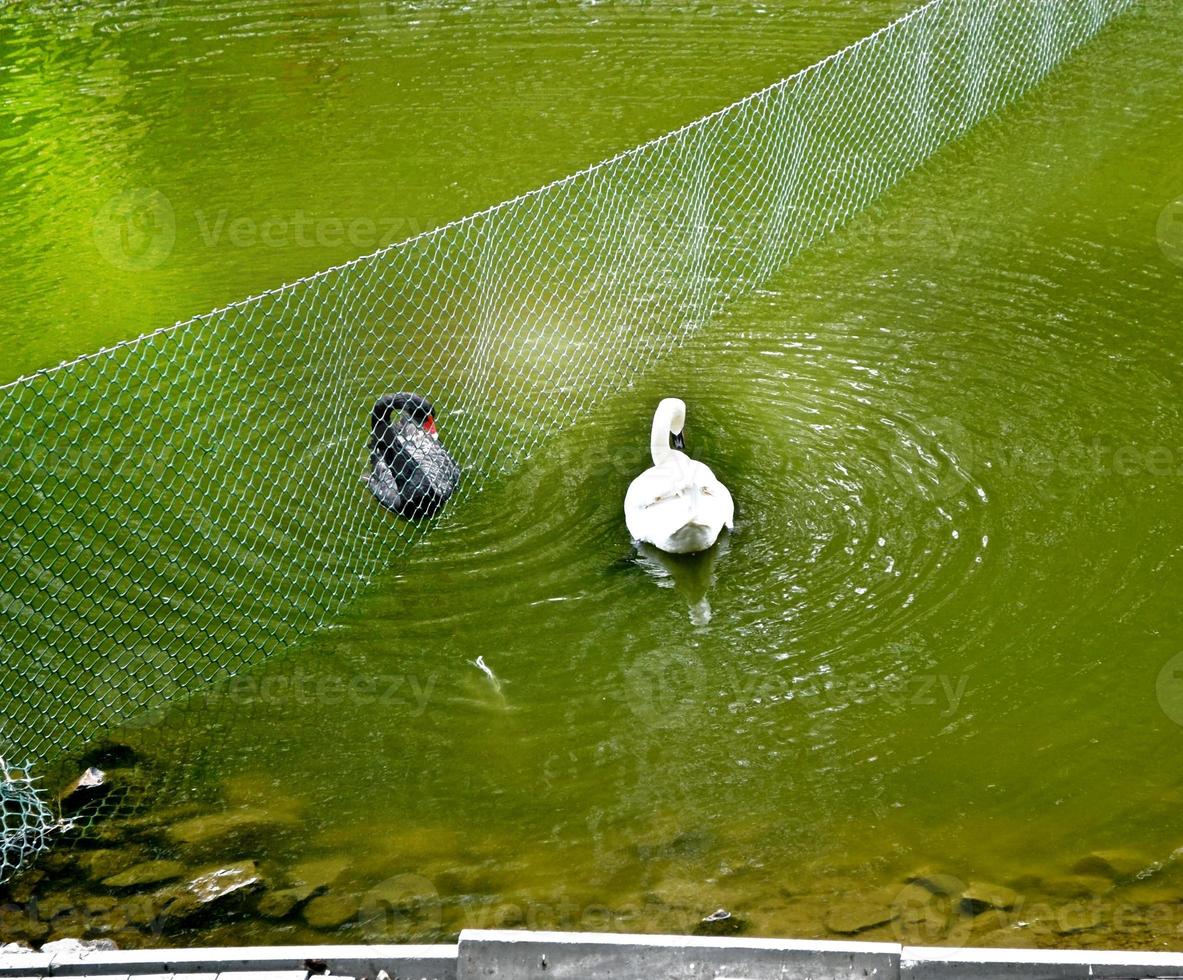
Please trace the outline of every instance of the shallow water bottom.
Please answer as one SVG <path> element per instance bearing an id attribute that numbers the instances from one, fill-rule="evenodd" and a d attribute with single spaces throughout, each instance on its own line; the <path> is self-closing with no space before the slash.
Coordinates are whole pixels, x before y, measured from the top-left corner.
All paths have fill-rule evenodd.
<path id="1" fill-rule="evenodd" d="M 848 857 L 844 866 L 805 859 L 768 866 L 769 845 L 755 826 L 738 821 L 707 828 L 674 815 L 657 816 L 616 843 L 523 851 L 521 839 L 447 826 L 395 826 L 389 815 L 374 818 L 363 859 L 352 827 L 347 838 L 325 824 L 315 836 L 316 850 L 303 846 L 312 814 L 296 799 L 282 797 L 268 781 L 237 778 L 224 785 L 221 805 L 186 803 L 134 812 L 96 824 L 75 846 L 55 849 L 32 873 L 11 886 L 0 907 L 6 940 L 39 943 L 60 938 L 113 939 L 121 948 L 387 942 L 454 942 L 462 929 L 489 928 L 828 939 L 849 938 L 928 945 L 1169 950 L 1183 946 L 1183 876 L 1175 866 L 1148 867 L 1145 854 L 1129 847 L 1082 854 L 1071 864 L 1034 859 L 1003 873 L 1004 859 L 991 868 L 998 879 L 972 878 L 950 859 L 927 861 L 925 854 Z M 116 779 L 130 779 L 131 769 L 120 769 Z M 554 874 L 557 859 L 570 873 Z"/>

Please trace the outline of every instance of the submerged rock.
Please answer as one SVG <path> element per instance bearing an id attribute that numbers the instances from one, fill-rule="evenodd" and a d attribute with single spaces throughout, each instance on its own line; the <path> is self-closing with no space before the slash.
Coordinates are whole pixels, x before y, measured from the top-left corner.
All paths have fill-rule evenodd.
<path id="1" fill-rule="evenodd" d="M 745 931 L 747 927 L 747 921 L 725 909 L 721 908 L 701 919 L 694 929 L 694 934 L 702 936 L 715 936 L 736 935 Z"/>
<path id="2" fill-rule="evenodd" d="M 966 910 L 975 915 L 991 909 L 1006 911 L 1014 908 L 1020 898 L 1015 891 L 1005 886 L 986 882 L 970 882 L 961 895 L 962 905 Z"/>
<path id="3" fill-rule="evenodd" d="M 45 873 L 39 868 L 33 868 L 19 875 L 9 886 L 7 894 L 3 896 L 7 902 L 22 904 L 26 904 L 32 901 L 40 883 L 45 879 Z"/>
<path id="4" fill-rule="evenodd" d="M 918 885 L 934 895 L 957 898 L 962 894 L 966 887 L 965 882 L 951 874 L 935 871 L 925 868 L 917 871 L 906 877 L 906 883 Z"/>
<path id="5" fill-rule="evenodd" d="M 242 857 L 294 823 L 294 818 L 288 815 L 277 815 L 258 809 L 244 808 L 192 817 L 175 824 L 167 830 L 166 836 L 173 844 L 186 853 L 207 856 L 214 852 L 233 857 Z"/>
<path id="6" fill-rule="evenodd" d="M 1094 930 L 1102 926 L 1106 920 L 1104 909 L 1096 902 L 1072 904 L 1056 910 L 1054 922 L 1055 931 L 1062 936 L 1073 935 Z"/>
<path id="7" fill-rule="evenodd" d="M 98 881 L 102 881 L 127 869 L 142 861 L 144 851 L 140 848 L 130 845 L 124 848 L 104 848 L 92 851 L 82 851 L 77 854 L 76 863 L 80 871 L 88 878 Z"/>
<path id="8" fill-rule="evenodd" d="M 151 895 L 147 894 L 135 894 L 121 901 L 120 907 L 129 924 L 142 929 L 154 929 L 158 924 L 157 920 L 161 910 L 174 899 L 176 895 L 166 892 L 162 894 Z"/>
<path id="9" fill-rule="evenodd" d="M 189 881 L 185 887 L 187 891 L 205 905 L 246 889 L 262 888 L 263 880 L 256 863 L 252 860 L 210 870 L 200 874 Z"/>
<path id="10" fill-rule="evenodd" d="M 322 895 L 311 900 L 303 909 L 303 919 L 310 927 L 318 929 L 335 929 L 352 919 L 356 919 L 361 909 L 361 900 L 357 895 L 336 894 Z"/>
<path id="11" fill-rule="evenodd" d="M 77 907 L 77 903 L 73 896 L 66 893 L 55 893 L 43 897 L 39 897 L 37 901 L 37 916 L 44 921 L 52 920 L 65 913 Z"/>
<path id="12" fill-rule="evenodd" d="M 15 906 L 0 907 L 0 935 L 9 941 L 39 943 L 49 935 L 49 927 L 35 915 L 33 910 Z"/>
<path id="13" fill-rule="evenodd" d="M 94 766 L 85 770 L 59 794 L 59 800 L 63 814 L 73 814 L 88 805 L 102 799 L 112 790 L 105 771 Z"/>
<path id="14" fill-rule="evenodd" d="M 1106 877 L 1091 875 L 1077 874 L 1068 876 L 1047 879 L 1042 882 L 1042 892 L 1051 897 L 1065 899 L 1086 899 L 1104 895 L 1114 890 L 1115 886 L 1112 880 Z"/>
<path id="15" fill-rule="evenodd" d="M 39 856 L 37 860 L 37 868 L 46 872 L 47 876 L 60 878 L 68 876 L 74 871 L 76 864 L 76 853 L 69 848 L 55 848 Z"/>
<path id="16" fill-rule="evenodd" d="M 946 910 L 956 898 L 935 893 L 916 882 L 905 885 L 893 898 L 891 904 L 900 919 L 905 922 L 920 921 L 929 916 L 932 910 Z"/>
<path id="17" fill-rule="evenodd" d="M 200 873 L 186 882 L 159 894 L 159 898 L 165 900 L 160 912 L 160 921 L 165 924 L 188 922 L 207 915 L 236 909 L 250 897 L 264 887 L 264 880 L 254 860 L 214 868 Z"/>
<path id="18" fill-rule="evenodd" d="M 867 902 L 852 901 L 839 903 L 830 908 L 825 917 L 825 927 L 836 934 L 851 935 L 889 924 L 896 918 L 897 912 L 889 907 Z"/>
<path id="19" fill-rule="evenodd" d="M 114 951 L 119 948 L 114 941 L 106 939 L 97 939 L 83 940 L 72 938 L 65 938 L 45 943 L 40 950 L 44 953 L 74 955 L 85 953 L 103 951 Z"/>
<path id="20" fill-rule="evenodd" d="M 439 927 L 442 917 L 440 895 L 433 881 L 422 875 L 407 873 L 394 876 L 372 887 L 362 896 L 357 921 L 373 934 L 404 938 L 412 933 Z"/>
<path id="21" fill-rule="evenodd" d="M 1076 862 L 1072 869 L 1074 874 L 1103 877 L 1113 881 L 1131 878 L 1147 868 L 1151 862 L 1145 856 L 1131 850 L 1102 850 L 1090 853 Z"/>
<path id="22" fill-rule="evenodd" d="M 195 803 L 187 802 L 163 807 L 153 806 L 145 812 L 122 818 L 116 822 L 125 836 L 159 843 L 167 842 L 168 831 L 176 824 L 205 812 L 204 808 Z"/>
<path id="23" fill-rule="evenodd" d="M 60 915 L 45 923 L 48 929 L 46 939 L 51 942 L 67 939 L 74 939 L 84 935 L 87 931 L 91 924 L 91 919 L 80 910 L 74 909 Z"/>
<path id="24" fill-rule="evenodd" d="M 183 877 L 186 871 L 185 866 L 178 861 L 168 860 L 156 860 L 139 863 L 102 881 L 103 885 L 110 888 L 121 889 L 140 888 L 175 880 Z"/>
<path id="25" fill-rule="evenodd" d="M 106 769 L 133 766 L 143 761 L 138 751 L 128 743 L 114 738 L 105 738 L 87 747 L 79 761 L 82 767 L 94 767 Z"/>
<path id="26" fill-rule="evenodd" d="M 264 917 L 273 920 L 281 920 L 290 916 L 306 902 L 318 894 L 321 890 L 305 885 L 268 892 L 260 899 L 256 907 L 257 912 Z"/>
<path id="27" fill-rule="evenodd" d="M 960 895 L 939 895 L 915 882 L 904 886 L 892 899 L 891 906 L 897 917 L 893 925 L 895 936 L 900 941 L 922 945 L 929 945 L 951 943 L 956 944 L 963 939 L 970 926 L 973 917 L 962 911 Z"/>
<path id="28" fill-rule="evenodd" d="M 304 861 L 290 868 L 287 876 L 294 887 L 308 887 L 321 890 L 327 889 L 337 883 L 351 866 L 351 861 L 347 856 L 339 855 Z"/>

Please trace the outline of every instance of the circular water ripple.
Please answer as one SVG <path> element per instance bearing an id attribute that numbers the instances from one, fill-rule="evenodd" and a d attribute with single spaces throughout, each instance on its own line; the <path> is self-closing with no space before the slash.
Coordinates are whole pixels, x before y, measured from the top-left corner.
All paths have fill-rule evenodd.
<path id="1" fill-rule="evenodd" d="M 890 626 L 897 631 L 914 607 L 929 609 L 974 569 L 984 547 L 987 493 L 976 478 L 973 439 L 958 419 L 906 410 L 909 373 L 895 369 L 898 357 L 876 332 L 835 325 L 798 334 L 779 317 L 774 299 L 766 318 L 749 327 L 748 352 L 727 351 L 708 337 L 694 359 L 694 381 L 708 392 L 712 412 L 741 451 L 736 461 L 726 459 L 726 443 L 714 449 L 738 490 L 747 589 L 738 626 L 756 634 L 767 620 L 792 624 L 791 648 L 769 650 L 779 657 L 807 651 L 813 657 L 834 652 L 847 638 Z M 717 378 L 702 380 L 714 364 Z M 738 376 L 746 380 L 739 390 L 731 380 Z"/>

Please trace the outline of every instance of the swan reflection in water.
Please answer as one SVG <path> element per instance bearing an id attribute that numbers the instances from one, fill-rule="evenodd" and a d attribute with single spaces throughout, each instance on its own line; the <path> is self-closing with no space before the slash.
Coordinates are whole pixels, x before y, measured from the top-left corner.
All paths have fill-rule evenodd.
<path id="1" fill-rule="evenodd" d="M 713 615 L 708 593 L 714 583 L 716 562 L 729 551 L 730 541 L 729 534 L 724 530 L 713 547 L 695 554 L 674 554 L 663 551 L 650 544 L 638 543 L 636 563 L 657 580 L 658 585 L 665 588 L 673 588 L 684 596 L 688 604 L 690 621 L 697 626 L 705 626 L 710 622 Z"/>

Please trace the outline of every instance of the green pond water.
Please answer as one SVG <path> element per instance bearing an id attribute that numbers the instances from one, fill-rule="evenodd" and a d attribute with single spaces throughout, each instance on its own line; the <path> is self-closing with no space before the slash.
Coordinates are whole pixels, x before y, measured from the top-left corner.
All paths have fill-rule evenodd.
<path id="1" fill-rule="evenodd" d="M 1183 15 L 1174 3 L 1147 3 L 1119 21 L 1019 104 L 941 153 L 868 211 L 727 312 L 644 378 L 628 379 L 512 476 L 468 499 L 330 627 L 260 670 L 120 732 L 154 761 L 154 809 L 189 802 L 272 817 L 250 854 L 276 880 L 308 860 L 339 861 L 330 896 L 396 895 L 397 914 L 324 928 L 247 916 L 142 941 L 260 942 L 442 939 L 469 925 L 688 932 L 722 906 L 752 935 L 833 936 L 834 908 L 865 921 L 864 939 L 1183 948 L 1183 823 L 1183 620 L 1183 398 L 1183 155 Z M 1 381 L 313 271 L 537 185 L 697 116 L 869 33 L 909 4 L 316 4 L 279 0 L 262 4 L 127 3 L 114 7 L 18 4 L 0 12 Z M 666 564 L 631 548 L 619 508 L 630 478 L 645 467 L 650 412 L 667 393 L 689 402 L 687 445 L 733 489 L 737 531 L 705 559 Z M 170 243 L 131 263 L 102 236 L 104 207 L 130 187 L 165 194 L 174 220 Z M 917 899 L 904 880 L 920 868 L 1014 889 L 1009 908 L 971 919 Z M 1096 851 L 1122 851 L 1116 888 L 1079 860 Z"/>

